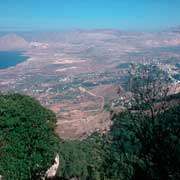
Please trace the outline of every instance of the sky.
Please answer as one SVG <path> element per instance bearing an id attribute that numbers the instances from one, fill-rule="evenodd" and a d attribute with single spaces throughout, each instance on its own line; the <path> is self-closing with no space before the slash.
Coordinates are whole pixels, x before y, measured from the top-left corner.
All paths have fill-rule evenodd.
<path id="1" fill-rule="evenodd" d="M 151 31 L 165 29 L 171 27 L 180 25 L 180 0 L 0 0 L 0 31 L 23 31 L 46 30 L 82 29 L 116 28 L 117 29 L 133 31 L 136 30 L 147 31 Z"/>

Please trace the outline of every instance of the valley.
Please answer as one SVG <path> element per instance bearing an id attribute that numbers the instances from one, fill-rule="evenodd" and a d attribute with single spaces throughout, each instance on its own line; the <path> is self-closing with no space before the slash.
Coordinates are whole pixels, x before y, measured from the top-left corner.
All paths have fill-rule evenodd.
<path id="1" fill-rule="evenodd" d="M 131 63 L 136 64 L 140 63 L 145 64 L 154 64 L 167 73 L 173 82 L 173 86 L 178 89 L 180 80 L 179 76 L 180 56 L 180 36 L 179 32 L 174 32 L 170 31 L 158 33 L 146 33 L 124 32 L 117 30 L 106 30 L 77 30 L 68 32 L 36 33 L 21 33 L 14 35 L 6 35 L 0 38 L 0 50 L 23 50 L 25 56 L 29 57 L 26 61 L 9 68 L 0 70 L 0 91 L 5 92 L 18 92 L 32 96 L 39 100 L 41 103 L 55 112 L 58 119 L 56 131 L 61 138 L 66 139 L 81 139 L 88 136 L 96 131 L 101 132 L 106 132 L 112 123 L 110 120 L 109 110 L 116 107 L 120 102 L 121 98 L 126 99 L 126 92 L 123 88 L 127 80 L 128 69 Z M 117 94 L 119 86 L 122 90 L 122 97 Z M 14 41 L 12 46 L 7 45 Z"/>

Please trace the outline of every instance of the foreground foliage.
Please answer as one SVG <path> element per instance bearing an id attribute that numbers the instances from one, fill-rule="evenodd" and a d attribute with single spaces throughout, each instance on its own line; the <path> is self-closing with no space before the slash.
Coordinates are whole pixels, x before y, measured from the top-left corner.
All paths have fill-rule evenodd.
<path id="1" fill-rule="evenodd" d="M 153 121 L 149 116 L 143 117 L 138 114 L 132 114 L 128 112 L 113 116 L 114 121 L 114 125 L 111 129 L 110 136 L 111 140 L 110 147 L 110 155 L 112 155 L 107 158 L 112 162 L 114 169 L 109 170 L 108 176 L 112 179 L 175 179 L 180 179 L 180 138 L 180 106 L 178 105 L 155 117 Z"/>
<path id="2" fill-rule="evenodd" d="M 49 110 L 43 107 L 36 101 L 30 97 L 17 94 L 7 95 L 0 95 L 0 173 L 5 180 L 36 180 L 42 177 L 54 158 L 57 152 L 60 156 L 60 165 L 56 179 L 67 180 L 74 178 L 81 180 L 149 180 L 157 179 L 164 180 L 175 180 L 180 179 L 180 106 L 179 102 L 180 98 L 179 94 L 168 96 L 166 90 L 159 94 L 149 92 L 152 83 L 148 79 L 148 83 L 143 85 L 144 90 L 134 92 L 136 97 L 132 100 L 137 103 L 125 111 L 118 114 L 113 114 L 112 118 L 113 124 L 109 132 L 105 135 L 95 134 L 88 138 L 82 141 L 65 141 L 58 139 L 54 133 L 56 119 L 54 114 Z M 161 103 L 157 110 L 155 105 Z M 149 105 L 144 109 L 144 103 Z M 151 89 L 155 92 L 158 89 Z M 167 104 L 172 104 L 168 108 Z M 159 85 L 153 88 L 159 88 Z"/>
<path id="3" fill-rule="evenodd" d="M 0 95 L 0 173 L 5 180 L 19 180 L 38 179 L 45 171 L 51 164 L 51 163 L 54 158 L 57 151 L 58 139 L 54 133 L 54 128 L 56 120 L 55 115 L 49 110 L 43 107 L 36 101 L 30 97 L 17 94 L 11 95 Z"/>
<path id="4" fill-rule="evenodd" d="M 75 177 L 81 180 L 140 180 L 138 179 L 147 180 L 151 180 L 155 179 L 166 180 L 172 179 L 173 180 L 180 179 L 180 169 L 179 171 L 180 163 L 180 105 L 177 105 L 164 112 L 152 119 L 151 116 L 144 116 L 140 113 L 123 112 L 119 114 L 115 114 L 112 119 L 114 121 L 110 131 L 107 135 L 101 135 L 95 134 L 87 139 L 82 141 L 76 141 L 62 142 L 60 150 L 62 166 L 59 170 L 59 176 L 63 179 L 69 179 Z"/>

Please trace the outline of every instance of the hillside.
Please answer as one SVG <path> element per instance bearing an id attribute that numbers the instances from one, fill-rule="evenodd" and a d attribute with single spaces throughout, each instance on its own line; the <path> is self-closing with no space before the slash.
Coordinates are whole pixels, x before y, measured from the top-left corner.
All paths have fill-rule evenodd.
<path id="1" fill-rule="evenodd" d="M 28 42 L 26 41 L 21 37 L 15 34 L 9 34 L 7 35 L 1 36 L 0 39 L 0 51 L 5 50 L 24 50 L 28 48 Z"/>
<path id="2" fill-rule="evenodd" d="M 74 178 L 80 180 L 121 180 L 152 179 L 156 177 L 160 179 L 180 179 L 180 173 L 179 169 L 180 163 L 180 144 L 179 140 L 180 118 L 180 105 L 175 105 L 169 109 L 159 114 L 153 119 L 147 115 L 143 115 L 140 111 L 135 113 L 126 111 L 112 115 L 113 124 L 108 133 L 103 135 L 99 134 L 95 134 L 81 141 L 65 141 L 57 138 L 54 132 L 56 118 L 53 113 L 40 105 L 37 101 L 27 96 L 16 94 L 10 94 L 8 95 L 0 95 L 0 173 L 4 180 L 37 180 L 43 177 L 46 171 L 52 164 L 56 154 L 58 153 L 60 157 L 60 163 L 56 179 L 64 179 L 68 180 Z M 179 95 L 171 96 L 166 99 L 169 101 L 179 98 Z"/>
<path id="3" fill-rule="evenodd" d="M 54 129 L 56 120 L 55 115 L 49 110 L 41 106 L 37 101 L 30 97 L 18 94 L 14 94 L 4 95 L 0 94 L 0 174 L 3 178 L 3 180 L 28 180 L 39 179 L 51 165 L 57 151 L 58 139 L 54 133 Z"/>

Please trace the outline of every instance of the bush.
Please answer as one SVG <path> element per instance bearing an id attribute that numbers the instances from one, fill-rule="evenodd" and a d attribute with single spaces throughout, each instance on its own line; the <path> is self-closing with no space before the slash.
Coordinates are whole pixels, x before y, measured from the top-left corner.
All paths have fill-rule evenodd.
<path id="1" fill-rule="evenodd" d="M 44 173 L 51 164 L 51 163 L 54 158 L 58 148 L 58 139 L 54 133 L 56 118 L 54 114 L 49 110 L 41 106 L 37 101 L 30 97 L 18 94 L 10 94 L 8 95 L 0 95 L 0 173 L 5 180 L 24 180 L 37 179 L 44 174 Z"/>

